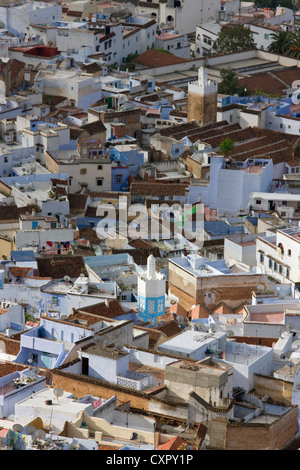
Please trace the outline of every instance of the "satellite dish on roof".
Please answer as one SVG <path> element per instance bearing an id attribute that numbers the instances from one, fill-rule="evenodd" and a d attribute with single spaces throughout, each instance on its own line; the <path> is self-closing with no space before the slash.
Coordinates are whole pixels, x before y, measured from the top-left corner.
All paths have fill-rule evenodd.
<path id="1" fill-rule="evenodd" d="M 42 439 L 45 439 L 46 434 L 44 430 L 40 429 L 38 429 L 35 433 L 35 437 Z"/>
<path id="2" fill-rule="evenodd" d="M 33 373 L 38 374 L 41 372 L 39 368 L 38 367 L 34 367 L 32 370 Z"/>
<path id="3" fill-rule="evenodd" d="M 183 316 L 182 315 L 178 315 L 180 316 L 177 316 L 177 320 L 178 324 L 183 325 L 185 322 L 185 320 Z"/>
<path id="4" fill-rule="evenodd" d="M 70 281 L 70 277 L 66 275 L 65 275 L 63 279 L 64 279 L 65 282 L 69 282 Z"/>
<path id="5" fill-rule="evenodd" d="M 31 425 L 30 424 L 27 428 L 27 433 L 31 435 L 35 434 L 36 430 L 35 426 Z"/>
<path id="6" fill-rule="evenodd" d="M 234 332 L 231 330 L 227 330 L 226 332 L 226 336 L 229 337 L 233 337 L 234 336 Z"/>
<path id="7" fill-rule="evenodd" d="M 54 395 L 58 398 L 57 399 L 62 396 L 64 392 L 63 391 L 61 388 L 57 388 L 53 390 Z"/>
<path id="8" fill-rule="evenodd" d="M 281 337 L 282 334 L 285 330 L 286 329 L 282 326 L 278 327 L 277 331 L 278 331 Z"/>
<path id="9" fill-rule="evenodd" d="M 209 329 L 213 332 L 217 331 L 216 330 L 216 327 L 214 323 L 210 323 L 209 325 Z"/>
<path id="10" fill-rule="evenodd" d="M 293 330 L 294 329 L 294 325 L 290 323 L 286 325 L 286 329 L 289 331 Z"/>
<path id="11" fill-rule="evenodd" d="M 205 327 L 204 323 L 200 322 L 196 324 L 196 329 L 199 331 L 203 330 Z"/>
<path id="12" fill-rule="evenodd" d="M 12 428 L 13 430 L 14 431 L 20 433 L 24 430 L 23 426 L 21 424 L 15 423 L 17 424 L 14 424 Z"/>

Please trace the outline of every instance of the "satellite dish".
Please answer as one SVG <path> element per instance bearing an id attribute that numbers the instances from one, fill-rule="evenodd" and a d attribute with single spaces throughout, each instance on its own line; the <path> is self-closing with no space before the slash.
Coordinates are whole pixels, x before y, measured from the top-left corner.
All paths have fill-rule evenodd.
<path id="1" fill-rule="evenodd" d="M 185 322 L 185 320 L 183 316 L 179 315 L 178 317 L 177 315 L 177 320 L 178 324 L 183 325 Z"/>
<path id="2" fill-rule="evenodd" d="M 281 327 L 277 327 L 279 328 L 277 329 L 280 335 L 280 337 L 285 330 L 286 329 L 282 326 L 279 326 Z"/>
<path id="3" fill-rule="evenodd" d="M 23 426 L 20 424 L 14 424 L 12 428 L 13 430 L 14 431 L 20 433 L 24 430 Z"/>
<path id="4" fill-rule="evenodd" d="M 62 320 L 65 320 L 69 317 L 67 315 L 63 315 L 59 318 Z"/>
<path id="5" fill-rule="evenodd" d="M 204 323 L 200 322 L 196 324 L 196 327 L 198 331 L 200 331 L 204 329 L 205 327 Z"/>
<path id="6" fill-rule="evenodd" d="M 209 326 L 210 330 L 213 332 L 217 331 L 216 330 L 216 327 L 214 323 L 210 323 Z"/>
<path id="7" fill-rule="evenodd" d="M 70 281 L 70 277 L 66 275 L 67 276 L 63 276 L 65 277 L 63 278 L 65 282 L 69 282 Z"/>
<path id="8" fill-rule="evenodd" d="M 84 273 L 80 273 L 80 277 L 82 278 L 86 276 L 85 275 Z"/>
<path id="9" fill-rule="evenodd" d="M 57 399 L 62 396 L 64 392 L 63 391 L 61 388 L 57 388 L 53 390 L 54 395 L 58 398 Z"/>
<path id="10" fill-rule="evenodd" d="M 27 428 L 27 433 L 31 435 L 35 434 L 36 430 L 36 429 L 33 425 L 29 425 Z"/>
<path id="11" fill-rule="evenodd" d="M 45 439 L 46 434 L 44 430 L 40 429 L 38 429 L 35 433 L 35 437 L 42 439 Z"/>
<path id="12" fill-rule="evenodd" d="M 41 372 L 39 368 L 36 367 L 32 369 L 32 372 L 36 374 L 39 374 Z"/>
<path id="13" fill-rule="evenodd" d="M 227 337 L 233 337 L 234 336 L 234 332 L 231 330 L 227 330 L 226 333 Z"/>
<path id="14" fill-rule="evenodd" d="M 287 324 L 286 327 L 287 330 L 290 331 L 294 329 L 294 325 L 292 324 Z"/>

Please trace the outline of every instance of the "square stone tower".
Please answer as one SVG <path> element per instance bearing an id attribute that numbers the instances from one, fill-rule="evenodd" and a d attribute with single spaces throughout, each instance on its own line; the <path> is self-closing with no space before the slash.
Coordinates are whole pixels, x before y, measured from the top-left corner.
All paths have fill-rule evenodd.
<path id="1" fill-rule="evenodd" d="M 218 86 L 216 82 L 207 79 L 207 69 L 204 67 L 200 67 L 198 73 L 198 80 L 188 83 L 188 121 L 196 120 L 199 121 L 202 126 L 208 125 L 216 122 L 217 118 L 217 98 Z"/>

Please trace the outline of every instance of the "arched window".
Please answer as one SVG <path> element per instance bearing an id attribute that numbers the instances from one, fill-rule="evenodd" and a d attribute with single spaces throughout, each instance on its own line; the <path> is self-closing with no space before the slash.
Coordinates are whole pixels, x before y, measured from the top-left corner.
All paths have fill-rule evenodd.
<path id="1" fill-rule="evenodd" d="M 279 242 L 278 247 L 278 251 L 282 256 L 284 253 L 284 248 L 281 242 L 280 244 Z"/>

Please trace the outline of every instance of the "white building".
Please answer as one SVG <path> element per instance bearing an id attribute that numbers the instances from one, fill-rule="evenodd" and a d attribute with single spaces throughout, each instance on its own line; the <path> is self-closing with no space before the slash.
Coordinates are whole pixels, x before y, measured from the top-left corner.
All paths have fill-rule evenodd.
<path id="1" fill-rule="evenodd" d="M 24 426 L 33 421 L 37 418 L 41 418 L 45 427 L 48 428 L 52 428 L 54 432 L 59 434 L 63 430 L 66 421 L 73 421 L 77 419 L 80 412 L 84 411 L 90 416 L 92 416 L 94 408 L 92 403 L 79 400 L 74 401 L 74 396 L 68 392 L 63 391 L 62 395 L 58 397 L 53 393 L 54 389 L 50 388 L 45 388 L 22 400 L 15 405 L 15 422 L 16 422 Z"/>
<path id="2" fill-rule="evenodd" d="M 182 34 L 186 34 L 195 32 L 196 25 L 213 21 L 217 18 L 218 14 L 221 10 L 221 0 L 168 0 L 165 2 L 160 2 L 156 0 L 152 2 L 143 2 L 137 8 L 139 15 L 146 15 L 156 20 L 157 23 L 166 25 L 172 28 Z"/>
<path id="3" fill-rule="evenodd" d="M 195 49 L 195 53 L 201 57 L 208 54 L 212 49 L 214 42 L 218 37 L 221 27 L 220 23 L 214 22 L 209 22 L 211 23 L 199 24 L 196 26 Z"/>
<path id="4" fill-rule="evenodd" d="M 9 8 L 5 6 L 0 6 L 0 21 L 2 21 L 7 29 L 11 32 L 23 38 L 29 25 L 30 24 L 43 24 L 45 25 L 55 21 L 61 20 L 62 16 L 62 8 L 61 4 L 48 3 L 39 1 L 37 2 L 29 2 L 21 1 L 9 6 Z"/>
<path id="5" fill-rule="evenodd" d="M 257 236 L 257 266 L 265 273 L 271 276 L 279 282 L 284 282 L 291 283 L 298 287 L 300 280 L 299 261 L 300 251 L 300 234 L 298 229 L 296 226 L 295 228 L 279 229 L 274 233 L 270 234 L 266 233 L 266 236 Z"/>
<path id="6" fill-rule="evenodd" d="M 259 374 L 269 376 L 273 370 L 273 352 L 272 348 L 242 343 L 230 342 L 229 340 L 226 345 L 225 355 L 223 361 L 233 367 L 234 387 L 241 387 L 247 392 L 253 389 L 254 385 L 254 375 Z"/>
<path id="7" fill-rule="evenodd" d="M 264 159 L 248 159 L 244 162 L 229 162 L 222 156 L 217 156 L 213 155 L 210 159 L 209 185 L 198 185 L 194 190 L 195 193 L 193 197 L 196 198 L 196 193 L 198 193 L 198 200 L 212 209 L 216 209 L 218 215 L 228 215 L 232 216 L 241 215 L 247 213 L 249 209 L 249 197 L 251 193 L 255 191 L 255 188 L 261 188 L 260 191 L 268 191 L 271 187 L 273 175 L 273 164 L 272 160 Z"/>
<path id="8" fill-rule="evenodd" d="M 250 194 L 249 201 L 250 206 L 252 210 L 265 211 L 278 211 L 281 217 L 291 219 L 295 214 L 295 212 L 298 213 L 300 208 L 300 194 L 292 194 L 285 192 L 276 192 L 272 193 L 258 192 L 254 192 Z"/>
<path id="9" fill-rule="evenodd" d="M 111 191 L 111 169 L 112 163 L 110 159 L 99 150 L 99 155 L 82 158 L 73 151 L 67 151 L 47 152 L 47 166 L 51 167 L 51 163 L 56 167 L 59 173 L 63 171 L 68 173 L 69 181 L 69 192 L 75 193 L 81 190 L 85 187 L 92 191 L 98 192 L 101 191 Z"/>
<path id="10" fill-rule="evenodd" d="M 224 352 L 226 348 L 226 334 L 223 332 L 206 332 L 191 330 L 187 330 L 182 333 L 158 346 L 158 352 L 164 353 L 177 354 L 175 355 L 198 360 L 205 359 L 208 351 L 219 354 L 219 358 L 222 352 Z"/>
<path id="11" fill-rule="evenodd" d="M 238 235 L 233 235 L 229 237 L 225 237 L 224 242 L 224 258 L 228 264 L 233 261 L 243 263 L 251 267 L 256 266 L 256 235 L 250 234 L 240 234 Z"/>
<path id="12" fill-rule="evenodd" d="M 183 34 L 177 34 L 173 31 L 158 31 L 155 37 L 155 47 L 159 49 L 163 49 L 170 52 L 176 56 L 188 59 L 190 58 L 190 44 L 188 40 L 187 35 Z"/>
<path id="13" fill-rule="evenodd" d="M 99 76 L 93 77 L 81 73 L 76 70 L 56 70 L 54 71 L 40 70 L 35 77 L 34 84 L 35 89 L 47 95 L 59 96 L 63 96 L 67 98 L 71 105 L 87 110 L 91 105 L 102 98 L 102 88 L 101 81 Z"/>

